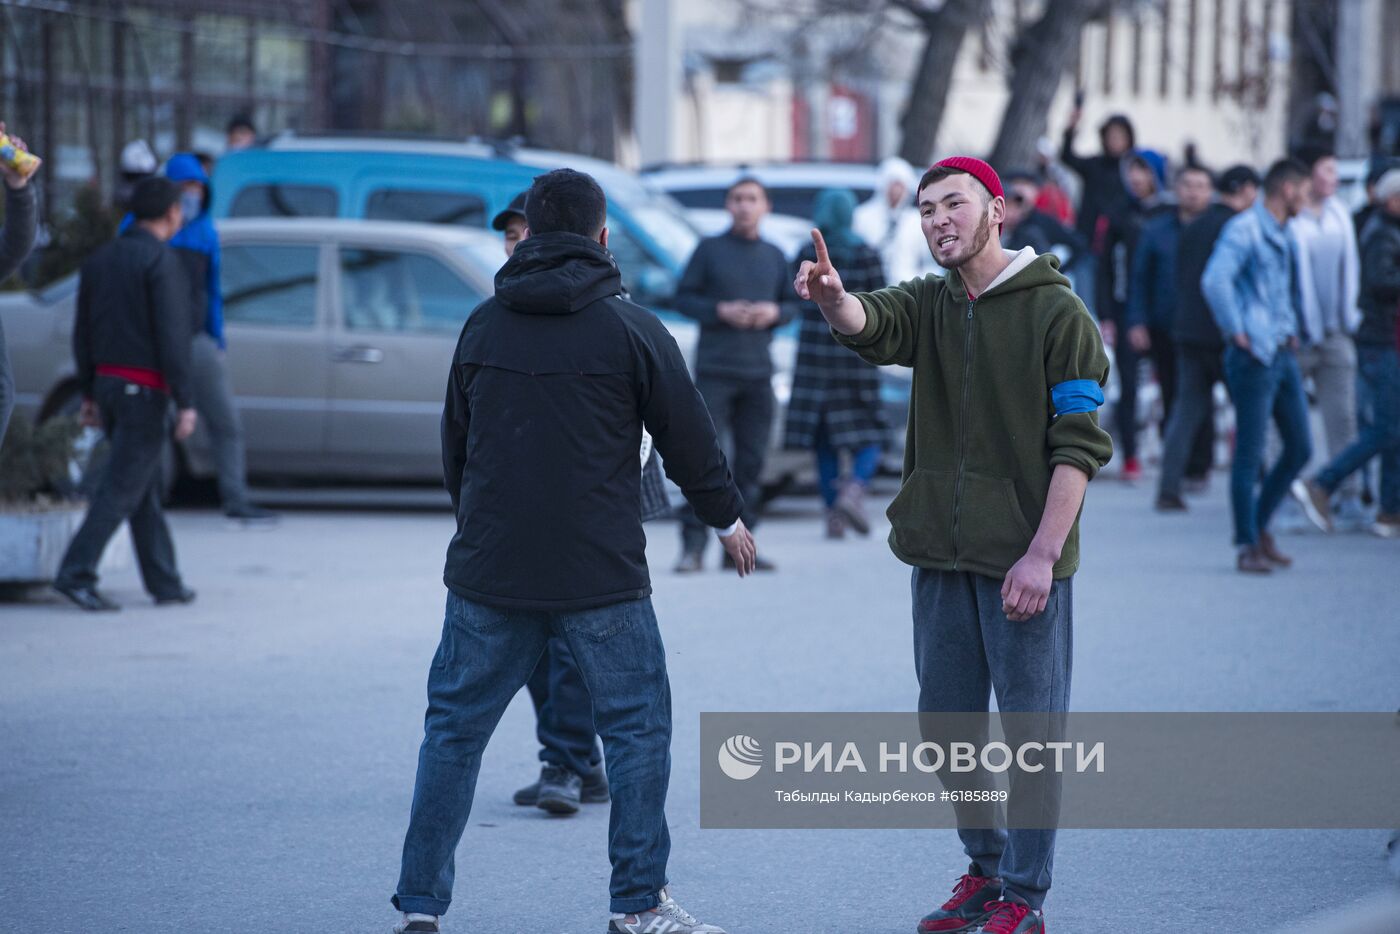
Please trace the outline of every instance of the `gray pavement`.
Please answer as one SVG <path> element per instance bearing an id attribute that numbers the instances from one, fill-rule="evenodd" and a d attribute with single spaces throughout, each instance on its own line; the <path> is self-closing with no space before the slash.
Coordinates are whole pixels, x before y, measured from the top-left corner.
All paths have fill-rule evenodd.
<path id="1" fill-rule="evenodd" d="M 95 932 L 387 931 L 422 722 L 425 674 L 442 622 L 441 558 L 453 524 L 445 511 L 290 511 L 276 531 L 233 530 L 212 513 L 175 514 L 179 558 L 200 599 L 192 608 L 151 608 L 130 571 L 106 583 L 129 607 L 117 616 L 86 616 L 50 600 L 0 603 L 0 931 Z M 759 531 L 760 548 L 782 566 L 779 574 L 743 581 L 716 573 L 680 580 L 666 573 L 678 545 L 673 525 L 650 526 L 657 609 L 668 648 L 675 716 L 670 814 L 674 893 L 689 910 L 739 933 L 911 932 L 918 917 L 943 899 L 964 864 L 951 831 L 701 831 L 698 826 L 698 712 L 706 710 L 910 710 L 916 698 L 910 646 L 908 572 L 887 553 L 880 528 L 869 541 L 823 542 L 814 502 L 789 498 Z M 1265 581 L 1234 574 L 1221 474 L 1187 517 L 1152 514 L 1150 485 L 1129 489 L 1108 478 L 1091 485 L 1076 611 L 1074 707 L 1086 710 L 1391 710 L 1400 705 L 1400 633 L 1394 603 L 1400 544 L 1364 535 L 1286 537 L 1298 566 Z M 1383 832 L 1070 831 L 1061 836 L 1047 916 L 1050 931 L 1067 932 L 1277 931 L 1314 912 L 1331 912 L 1387 886 Z M 606 806 L 563 821 L 510 804 L 510 793 L 536 773 L 532 709 L 523 693 L 510 708 L 485 755 L 475 810 L 458 854 L 457 902 L 447 918 L 449 932 L 602 932 L 607 912 Z"/>

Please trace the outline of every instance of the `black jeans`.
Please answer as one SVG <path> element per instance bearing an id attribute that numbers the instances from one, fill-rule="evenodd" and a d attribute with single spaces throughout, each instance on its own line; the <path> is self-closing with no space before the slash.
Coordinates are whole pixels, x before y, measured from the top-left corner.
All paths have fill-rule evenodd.
<path id="1" fill-rule="evenodd" d="M 766 377 L 750 379 L 699 375 L 695 383 L 706 404 L 717 433 L 723 442 L 727 434 L 732 440 L 731 472 L 745 502 L 741 518 L 747 527 L 753 529 L 757 524 L 757 509 L 761 494 L 760 481 L 772 431 L 775 403 L 770 380 Z M 682 543 L 686 553 L 703 553 L 709 539 L 709 530 L 691 510 L 687 510 L 682 525 Z"/>
<path id="2" fill-rule="evenodd" d="M 1183 477 L 1204 478 L 1212 467 L 1214 442 L 1214 385 L 1224 381 L 1222 350 L 1202 345 L 1176 344 L 1177 397 L 1166 425 L 1159 491 L 1161 495 L 1180 496 Z"/>
<path id="3" fill-rule="evenodd" d="M 98 377 L 93 392 L 111 449 L 104 473 L 92 497 L 84 522 L 69 545 L 55 582 L 59 586 L 93 586 L 97 580 L 96 568 L 106 546 L 123 522 L 128 520 L 145 588 L 156 599 L 178 596 L 183 587 L 176 565 L 173 541 L 161 508 L 160 465 L 169 430 L 170 399 L 165 393 L 113 378 Z"/>
<path id="4" fill-rule="evenodd" d="M 567 640 L 560 637 L 552 637 L 526 684 L 537 714 L 537 737 L 541 747 L 539 757 L 542 762 L 568 769 L 582 776 L 594 769 L 602 761 L 594 725 L 592 700 Z"/>

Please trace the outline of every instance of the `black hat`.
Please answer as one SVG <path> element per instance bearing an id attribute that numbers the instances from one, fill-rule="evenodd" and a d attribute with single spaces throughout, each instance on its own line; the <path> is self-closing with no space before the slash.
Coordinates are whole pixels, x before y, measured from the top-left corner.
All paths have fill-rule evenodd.
<path id="1" fill-rule="evenodd" d="M 140 180 L 133 188 L 129 203 L 131 212 L 136 221 L 147 221 L 162 218 L 180 198 L 181 188 L 174 182 L 162 176 L 154 176 Z"/>
<path id="2" fill-rule="evenodd" d="M 1249 166 L 1240 164 L 1230 167 L 1221 174 L 1217 183 L 1218 191 L 1225 194 L 1233 194 L 1238 192 L 1245 186 L 1251 184 L 1258 187 L 1262 184 L 1262 180 L 1256 171 Z"/>
<path id="3" fill-rule="evenodd" d="M 525 208 L 527 192 L 522 191 L 513 198 L 507 207 L 498 213 L 493 219 L 491 224 L 492 228 L 498 231 L 504 231 L 510 219 L 515 216 L 525 219 Z"/>

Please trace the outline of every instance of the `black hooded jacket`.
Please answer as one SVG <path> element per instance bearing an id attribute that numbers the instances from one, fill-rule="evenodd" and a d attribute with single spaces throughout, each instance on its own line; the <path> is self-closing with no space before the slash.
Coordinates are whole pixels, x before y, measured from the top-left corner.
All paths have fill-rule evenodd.
<path id="1" fill-rule="evenodd" d="M 496 295 L 474 310 L 461 332 L 448 384 L 441 431 L 445 478 L 459 524 L 446 556 L 445 582 L 458 596 L 507 609 L 577 610 L 641 598 L 651 593 L 640 510 L 640 437 L 645 424 L 667 471 L 707 525 L 724 529 L 738 518 L 742 504 L 709 416 L 674 339 L 653 314 L 621 297 L 621 276 L 610 254 L 598 243 L 574 234 L 548 232 L 525 239 L 496 276 Z"/>

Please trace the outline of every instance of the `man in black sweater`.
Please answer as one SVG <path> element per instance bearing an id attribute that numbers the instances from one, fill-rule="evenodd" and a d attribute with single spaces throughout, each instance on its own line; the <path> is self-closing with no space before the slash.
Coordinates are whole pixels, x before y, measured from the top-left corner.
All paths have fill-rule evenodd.
<path id="1" fill-rule="evenodd" d="M 448 381 L 442 428 L 444 474 L 458 520 L 446 559 L 447 616 L 428 680 L 429 705 L 395 905 L 403 914 L 397 932 L 434 932 L 451 901 L 455 851 L 468 819 L 483 749 L 507 705 L 532 672 L 552 635 L 566 640 L 590 693 L 612 793 L 609 839 L 612 932 L 664 930 L 677 934 L 723 934 L 687 915 L 665 892 L 669 839 L 663 810 L 669 777 L 670 701 L 665 655 L 652 607 L 641 517 L 638 457 L 643 426 L 650 432 L 669 478 L 679 486 L 705 524 L 717 530 L 741 577 L 753 571 L 754 541 L 739 517 L 743 503 L 702 402 L 674 340 L 653 314 L 621 297 L 621 273 L 607 250 L 606 198 L 592 178 L 563 168 L 536 178 L 524 206 L 530 233 L 496 276 L 496 294 L 473 311 L 461 333 Z"/>
<path id="2" fill-rule="evenodd" d="M 759 226 L 770 209 L 767 191 L 757 179 L 743 176 L 729 187 L 725 202 L 733 223 L 726 233 L 700 241 L 677 287 L 677 310 L 700 323 L 695 380 L 719 435 L 732 435 L 733 474 L 745 501 L 744 522 L 751 528 L 756 525 L 762 472 L 772 432 L 775 402 L 771 384 L 773 369 L 769 348 L 773 329 L 792 320 L 800 308 L 790 288 L 788 264 L 781 250 L 760 237 Z M 682 554 L 674 570 L 679 574 L 703 570 L 703 554 L 708 538 L 703 521 L 692 512 L 682 522 Z M 759 558 L 756 570 L 773 570 L 775 566 Z"/>
<path id="3" fill-rule="evenodd" d="M 1216 181 L 1219 201 L 1181 229 L 1176 261 L 1176 305 L 1171 334 L 1176 353 L 1177 397 L 1165 429 L 1161 471 L 1156 507 L 1160 512 L 1184 512 L 1183 483 L 1195 440 L 1205 424 L 1214 417 L 1214 385 L 1224 382 L 1222 354 L 1225 344 L 1201 288 L 1201 278 L 1226 221 L 1253 204 L 1261 181 L 1256 171 L 1245 165 L 1235 165 L 1223 172 Z M 1196 490 L 1202 489 L 1206 476 L 1194 478 Z"/>
<path id="4" fill-rule="evenodd" d="M 133 224 L 119 237 L 99 250 L 82 266 L 72 344 L 83 398 L 81 417 L 86 424 L 101 424 L 110 442 L 109 461 L 83 523 L 68 548 L 54 584 L 56 590 L 85 610 L 116 610 L 118 605 L 96 590 L 96 567 L 108 542 L 123 522 L 129 520 L 144 585 L 158 605 L 190 603 L 195 594 L 184 586 L 177 569 L 172 538 L 162 512 L 160 474 L 171 400 L 178 409 L 175 438 L 188 438 L 195 426 L 190 367 L 191 322 L 186 301 L 188 283 L 178 261 L 166 243 L 182 226 L 179 188 L 166 178 L 151 178 L 138 183 L 132 194 Z"/>

